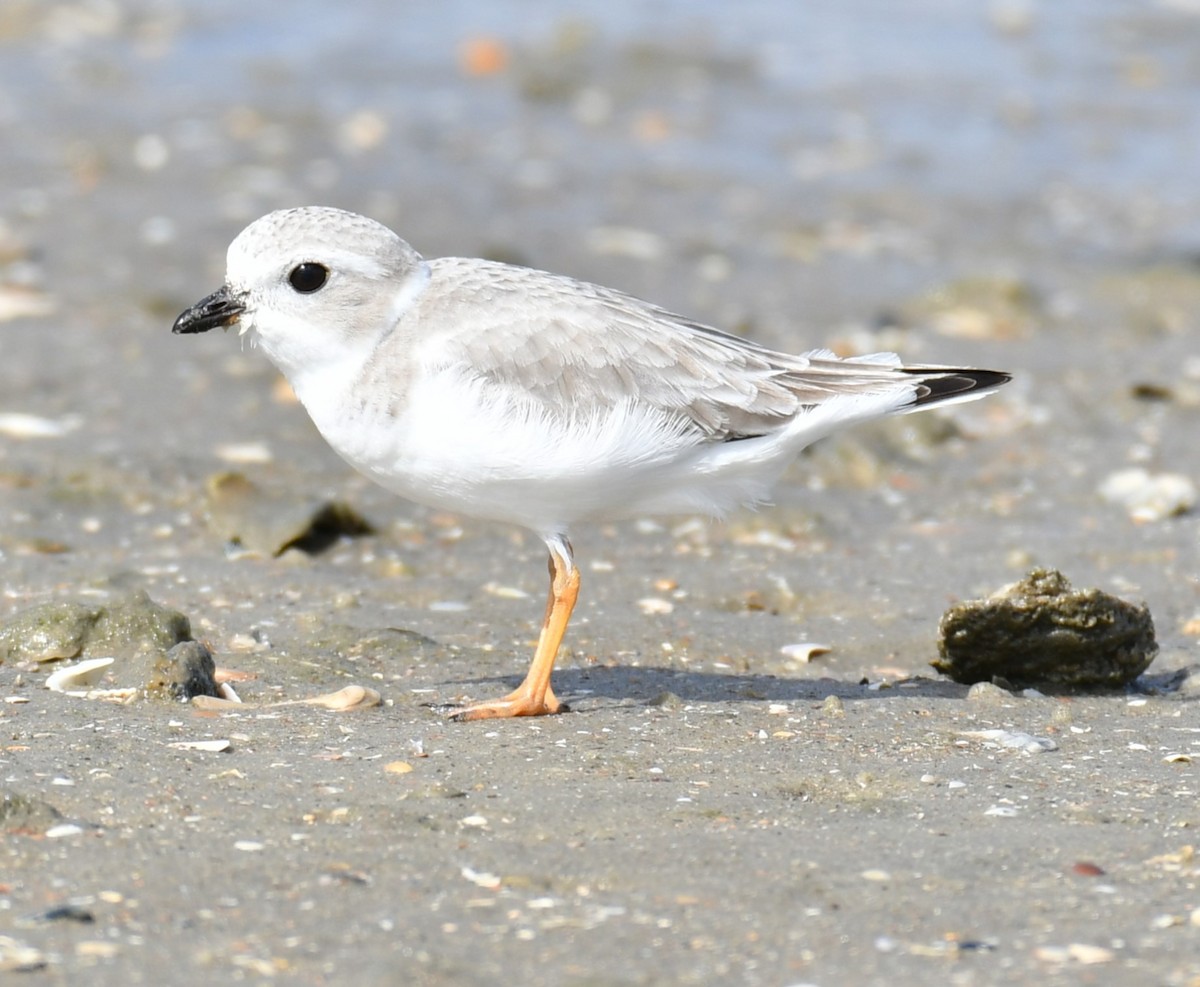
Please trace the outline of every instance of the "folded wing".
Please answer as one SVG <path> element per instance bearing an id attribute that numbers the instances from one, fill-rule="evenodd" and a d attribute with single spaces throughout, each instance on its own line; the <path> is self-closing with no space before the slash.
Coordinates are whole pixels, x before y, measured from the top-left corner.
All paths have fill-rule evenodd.
<path id="1" fill-rule="evenodd" d="M 455 330 L 417 343 L 421 360 L 427 367 L 468 366 L 487 385 L 502 388 L 565 414 L 591 417 L 634 401 L 682 418 L 680 424 L 706 442 L 726 442 L 768 434 L 835 396 L 911 392 L 911 401 L 899 400 L 897 410 L 914 410 L 936 403 L 970 400 L 995 390 L 1010 378 L 1001 372 L 929 366 L 904 367 L 896 354 L 882 353 L 842 360 L 826 349 L 799 355 L 788 355 L 694 322 L 617 291 L 523 268 L 447 258 L 431 262 L 433 277 L 421 305 L 447 306 L 460 296 L 462 317 Z"/>

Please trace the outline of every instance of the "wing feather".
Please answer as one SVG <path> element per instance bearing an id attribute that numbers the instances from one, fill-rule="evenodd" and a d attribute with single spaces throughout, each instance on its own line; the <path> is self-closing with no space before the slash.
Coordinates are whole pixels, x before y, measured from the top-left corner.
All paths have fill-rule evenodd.
<path id="1" fill-rule="evenodd" d="M 628 403 L 643 403 L 680 419 L 681 428 L 695 432 L 698 441 L 727 441 L 766 434 L 784 425 L 798 414 L 834 396 L 911 389 L 913 404 L 964 397 L 975 387 L 981 396 L 1008 378 L 998 373 L 977 381 L 968 376 L 974 372 L 935 367 L 904 368 L 895 354 L 875 354 L 843 361 L 825 349 L 797 356 L 782 353 L 690 320 L 614 290 L 539 271 L 477 260 L 447 258 L 431 261 L 432 277 L 426 292 L 406 318 L 421 327 L 426 312 L 437 312 L 437 329 L 412 342 L 423 364 L 431 369 L 464 366 L 483 383 L 510 391 L 564 415 L 594 416 Z M 925 379 L 952 377 L 960 382 L 938 389 L 924 386 Z"/>

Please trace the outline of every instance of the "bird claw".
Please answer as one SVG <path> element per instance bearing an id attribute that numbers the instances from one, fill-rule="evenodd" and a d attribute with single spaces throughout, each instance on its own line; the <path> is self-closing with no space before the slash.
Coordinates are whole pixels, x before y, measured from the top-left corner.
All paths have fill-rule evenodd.
<path id="1" fill-rule="evenodd" d="M 570 711 L 570 706 L 555 699 L 552 703 L 545 700 L 537 701 L 528 695 L 512 694 L 499 699 L 477 701 L 450 708 L 446 713 L 447 718 L 459 722 L 488 719 L 551 715 Z"/>

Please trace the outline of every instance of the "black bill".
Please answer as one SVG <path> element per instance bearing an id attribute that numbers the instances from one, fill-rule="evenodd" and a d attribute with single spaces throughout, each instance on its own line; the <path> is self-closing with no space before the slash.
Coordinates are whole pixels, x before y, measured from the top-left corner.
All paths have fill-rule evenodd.
<path id="1" fill-rule="evenodd" d="M 245 310 L 244 304 L 231 295 L 227 286 L 224 286 L 181 313 L 173 325 L 172 333 L 187 334 L 205 332 L 218 327 L 226 328 L 237 322 Z"/>

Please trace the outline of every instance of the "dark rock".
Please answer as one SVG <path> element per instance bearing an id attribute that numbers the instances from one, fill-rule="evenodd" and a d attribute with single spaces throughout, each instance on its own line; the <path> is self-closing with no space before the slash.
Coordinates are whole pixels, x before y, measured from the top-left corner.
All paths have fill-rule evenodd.
<path id="1" fill-rule="evenodd" d="M 1067 579 L 1055 570 L 1035 569 L 1021 581 L 989 599 L 961 603 L 947 610 L 940 623 L 939 658 L 931 663 L 937 670 L 962 683 L 971 684 L 1001 679 L 1016 686 L 1056 689 L 1119 688 L 1133 681 L 1149 666 L 1158 650 L 1149 608 L 1129 603 L 1095 589 L 1073 591 Z"/>
<path id="2" fill-rule="evenodd" d="M 186 700 L 197 695 L 218 696 L 213 656 L 206 645 L 192 640 L 190 622 L 185 615 L 156 603 L 141 589 L 109 604 L 49 603 L 16 614 L 0 630 L 0 660 L 45 662 L 65 658 L 112 658 L 116 660 L 106 674 L 110 684 L 139 689 L 147 695 Z"/>
<path id="3" fill-rule="evenodd" d="M 177 700 L 188 701 L 196 695 L 220 696 L 215 677 L 215 662 L 211 651 L 203 642 L 185 641 L 176 645 L 154 664 L 151 675 L 146 684 L 146 692 L 159 692 Z"/>
<path id="4" fill-rule="evenodd" d="M 89 909 L 81 905 L 72 903 L 65 903 L 51 908 L 37 915 L 31 917 L 28 921 L 36 923 L 41 923 L 63 921 L 69 921 L 84 924 L 95 924 L 95 914 Z"/>

